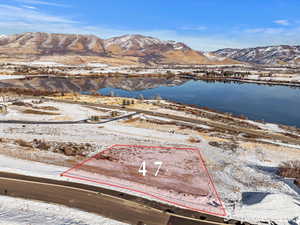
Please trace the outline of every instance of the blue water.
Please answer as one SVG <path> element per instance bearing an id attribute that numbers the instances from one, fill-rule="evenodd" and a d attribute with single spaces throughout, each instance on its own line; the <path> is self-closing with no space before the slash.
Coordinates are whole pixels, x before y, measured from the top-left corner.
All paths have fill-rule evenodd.
<path id="1" fill-rule="evenodd" d="M 117 96 L 132 97 L 138 97 L 142 94 L 145 99 L 151 99 L 158 95 L 165 99 L 186 104 L 191 104 L 208 107 L 219 111 L 232 113 L 236 115 L 244 115 L 253 120 L 264 120 L 266 121 L 300 127 L 300 89 L 283 86 L 272 86 L 252 84 L 224 83 L 222 82 L 208 83 L 204 81 L 195 81 L 191 80 L 179 86 L 169 87 L 162 86 L 156 88 L 138 91 L 128 91 L 120 89 L 110 88 L 104 88 L 99 90 L 100 94 L 108 95 L 112 90 Z"/>

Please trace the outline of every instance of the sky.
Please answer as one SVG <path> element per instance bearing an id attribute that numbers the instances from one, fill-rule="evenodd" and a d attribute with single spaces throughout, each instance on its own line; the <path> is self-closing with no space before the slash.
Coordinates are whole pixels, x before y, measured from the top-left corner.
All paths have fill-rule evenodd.
<path id="1" fill-rule="evenodd" d="M 196 50 L 209 51 L 225 48 L 238 48 L 262 46 L 285 44 L 294 45 L 300 45 L 300 0 L 150 0 L 64 0 L 0 0 L 0 34 L 12 34 L 24 32 L 33 32 L 38 31 L 43 32 L 66 33 L 94 34 L 102 38 L 107 38 L 127 34 L 139 34 L 151 36 L 166 40 L 173 40 L 183 42 Z"/>

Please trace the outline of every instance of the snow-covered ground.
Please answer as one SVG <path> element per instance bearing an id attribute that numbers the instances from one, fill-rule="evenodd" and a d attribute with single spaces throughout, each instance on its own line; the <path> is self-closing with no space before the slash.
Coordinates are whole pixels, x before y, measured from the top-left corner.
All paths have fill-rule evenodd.
<path id="1" fill-rule="evenodd" d="M 0 80 L 4 80 L 15 79 L 21 79 L 26 77 L 22 75 L 0 75 Z"/>
<path id="2" fill-rule="evenodd" d="M 44 112 L 56 113 L 58 115 L 40 115 L 34 114 L 22 113 L 23 110 L 28 109 L 28 107 L 10 106 L 8 108 L 8 112 L 5 114 L 0 114 L 0 119 L 5 120 L 33 120 L 46 121 L 57 120 L 55 121 L 62 120 L 67 120 L 65 121 L 71 120 L 71 121 L 87 119 L 94 115 L 104 115 L 106 114 L 80 105 L 64 103 L 59 103 L 48 101 L 38 104 L 33 104 L 34 106 L 39 107 L 48 107 L 46 106 L 54 107 L 59 110 L 50 111 L 48 110 L 44 110 L 36 108 L 31 109 Z M 32 103 L 32 100 L 25 100 L 22 102 L 28 103 Z"/>
<path id="3" fill-rule="evenodd" d="M 300 203 L 300 198 L 294 198 L 288 195 L 282 194 L 258 193 L 252 192 L 247 194 L 244 205 L 240 207 L 238 215 L 236 218 L 243 220 L 247 219 L 250 222 L 262 221 L 266 221 L 270 220 L 274 221 L 278 224 L 286 224 L 293 225 L 300 224 L 300 211 L 299 207 Z M 265 211 L 269 213 L 263 214 L 257 213 L 261 211 Z"/>
<path id="4" fill-rule="evenodd" d="M 94 214 L 67 207 L 61 205 L 53 204 L 37 201 L 27 200 L 18 198 L 14 198 L 5 196 L 0 196 L 0 225 L 64 225 L 124 225 L 126 224 L 113 220 Z"/>
<path id="5" fill-rule="evenodd" d="M 206 163 L 215 182 L 217 189 L 225 203 L 229 217 L 249 221 L 279 221 L 278 224 L 287 224 L 291 221 L 297 221 L 296 217 L 299 216 L 300 208 L 299 200 L 300 189 L 288 181 L 277 176 L 276 169 L 281 162 L 300 158 L 299 146 L 275 146 L 271 144 L 264 144 L 253 142 L 246 142 L 238 141 L 239 147 L 234 150 L 227 150 L 221 147 L 213 147 L 208 143 L 215 141 L 223 142 L 227 140 L 204 133 L 192 133 L 201 142 L 193 143 L 188 140 L 192 132 L 178 133 L 172 133 L 165 131 L 131 126 L 130 124 L 117 121 L 99 125 L 95 124 L 55 125 L 28 125 L 24 127 L 19 124 L 0 124 L 0 138 L 20 139 L 28 141 L 35 139 L 50 141 L 63 142 L 90 143 L 98 146 L 98 152 L 113 144 L 160 146 L 195 147 L 201 149 Z M 69 168 L 17 159 L 0 155 L 0 171 L 6 171 L 55 179 L 66 179 L 59 176 L 63 172 Z M 82 113 L 80 106 L 70 106 L 66 104 L 63 108 L 72 116 L 87 116 L 86 112 Z M 282 128 L 272 124 L 252 123 L 271 132 L 283 132 Z M 56 153 L 42 151 L 43 155 L 47 155 L 52 160 L 63 160 L 66 156 Z M 287 206 L 285 210 L 280 208 L 270 210 L 274 197 L 282 206 Z M 3 147 L 2 153 L 15 150 L 16 146 L 11 144 Z M 142 117 L 148 119 L 160 119 L 157 117 Z M 257 198 L 256 194 L 266 196 L 265 198 Z M 62 108 L 58 103 L 52 104 L 56 107 Z M 282 213 L 275 214 L 276 210 L 282 210 Z M 255 202 L 249 205 L 249 199 Z M 169 113 L 169 109 L 162 112 Z M 45 105 L 50 105 L 46 101 Z"/>
<path id="6" fill-rule="evenodd" d="M 9 64 L 20 65 L 28 66 L 45 67 L 55 67 L 59 66 L 60 67 L 67 66 L 67 65 L 54 62 L 50 61 L 33 61 L 31 62 L 12 62 Z"/>
<path id="7" fill-rule="evenodd" d="M 210 146 L 204 137 L 198 136 L 202 143 L 192 144 L 186 141 L 188 136 L 179 134 L 172 134 L 148 129 L 136 128 L 124 126 L 117 122 L 106 124 L 100 129 L 95 125 L 72 125 L 51 127 L 62 131 L 58 135 L 48 134 L 46 131 L 49 127 L 30 125 L 26 129 L 22 128 L 18 124 L 16 132 L 12 133 L 2 132 L 10 128 L 2 123 L 0 131 L 1 137 L 20 138 L 26 140 L 30 140 L 34 138 L 59 141 L 66 141 L 96 143 L 103 149 L 111 144 L 130 144 L 157 145 L 166 146 L 183 144 L 197 147 L 201 149 L 209 168 L 224 166 L 224 169 L 211 171 L 213 177 L 216 182 L 217 189 L 220 193 L 222 198 L 225 202 L 229 216 L 237 219 L 252 220 L 259 217 L 268 220 L 274 220 L 268 208 L 262 208 L 256 212 L 255 216 L 248 213 L 247 205 L 243 204 L 243 199 L 241 194 L 246 192 L 271 193 L 283 195 L 282 205 L 289 205 L 298 200 L 300 190 L 296 191 L 296 187 L 288 184 L 283 180 L 276 178 L 273 172 L 264 172 L 259 168 L 271 168 L 278 165 L 279 162 L 299 157 L 300 153 L 295 150 L 288 151 L 283 148 L 281 152 L 257 146 L 255 150 L 246 150 L 240 149 L 235 153 L 229 152 Z M 60 177 L 59 174 L 68 168 L 22 160 L 1 156 L 0 159 L 0 170 L 36 176 L 46 177 L 54 179 L 66 179 Z M 279 216 L 274 219 L 281 221 L 284 225 L 290 220 L 296 217 L 295 210 L 290 210 L 286 207 L 286 213 L 284 217 Z M 234 209 L 229 205 L 232 200 L 237 201 Z M 256 185 L 255 182 L 265 182 L 267 186 Z M 300 205 L 295 204 L 294 207 L 300 211 Z M 260 208 L 260 201 L 255 205 Z M 238 192 L 232 191 L 238 187 Z M 253 204 L 249 210 L 252 210 Z M 61 157 L 57 153 L 57 157 Z M 77 181 L 69 179 L 74 182 Z"/>
<path id="8" fill-rule="evenodd" d="M 246 78 L 253 80 L 270 81 L 270 82 L 274 81 L 291 82 L 300 82 L 300 75 L 298 74 L 292 74 L 289 76 L 270 76 L 262 77 L 258 75 L 248 75 Z"/>

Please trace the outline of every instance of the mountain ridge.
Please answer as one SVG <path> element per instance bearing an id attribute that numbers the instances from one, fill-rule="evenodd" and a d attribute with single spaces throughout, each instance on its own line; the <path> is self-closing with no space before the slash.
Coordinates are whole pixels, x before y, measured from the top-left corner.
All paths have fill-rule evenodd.
<path id="1" fill-rule="evenodd" d="M 226 48 L 215 51 L 213 53 L 221 57 L 229 58 L 243 62 L 249 63 L 260 64 L 300 64 L 300 45 L 274 45 L 272 46 L 263 46 L 248 48 Z"/>
<path id="2" fill-rule="evenodd" d="M 94 35 L 70 34 L 51 33 L 39 32 L 26 32 L 26 33 L 10 35 L 0 35 L 0 61 L 4 62 L 9 61 L 52 61 L 60 63 L 73 64 L 79 64 L 91 62 L 95 62 L 120 65 L 131 65 L 179 64 L 233 64 L 240 63 L 236 61 L 228 59 L 224 60 L 216 60 L 206 56 L 201 52 L 194 50 L 185 44 L 180 42 L 172 41 L 164 41 L 157 38 L 137 34 L 125 35 L 106 39 L 102 39 Z"/>

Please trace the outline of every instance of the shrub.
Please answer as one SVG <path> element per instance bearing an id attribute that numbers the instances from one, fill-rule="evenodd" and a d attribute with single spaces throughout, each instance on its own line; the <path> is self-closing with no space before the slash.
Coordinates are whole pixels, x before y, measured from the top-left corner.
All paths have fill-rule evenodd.
<path id="1" fill-rule="evenodd" d="M 279 167 L 278 174 L 283 177 L 291 178 L 295 178 L 300 179 L 300 160 L 289 160 L 289 161 L 281 163 Z"/>
<path id="2" fill-rule="evenodd" d="M 32 147 L 32 144 L 29 142 L 27 142 L 21 139 L 18 139 L 14 142 L 17 144 L 22 147 Z"/>
<path id="3" fill-rule="evenodd" d="M 189 137 L 188 140 L 190 143 L 199 143 L 202 141 L 200 139 L 193 137 Z"/>
<path id="4" fill-rule="evenodd" d="M 15 101 L 17 102 L 13 102 L 12 105 L 19 106 L 32 107 L 32 104 L 23 102 L 21 101 Z"/>
<path id="5" fill-rule="evenodd" d="M 58 111 L 59 109 L 53 106 L 41 106 L 39 107 L 35 107 L 38 109 L 52 111 Z"/>
<path id="6" fill-rule="evenodd" d="M 60 115 L 59 113 L 49 112 L 35 110 L 29 109 L 27 109 L 22 112 L 25 114 L 30 114 L 45 115 Z"/>

